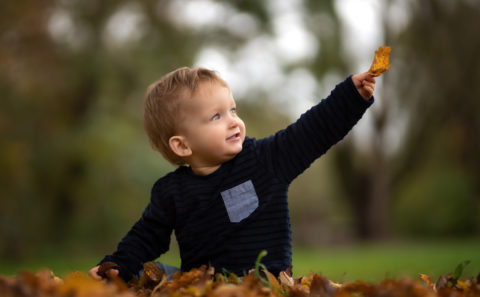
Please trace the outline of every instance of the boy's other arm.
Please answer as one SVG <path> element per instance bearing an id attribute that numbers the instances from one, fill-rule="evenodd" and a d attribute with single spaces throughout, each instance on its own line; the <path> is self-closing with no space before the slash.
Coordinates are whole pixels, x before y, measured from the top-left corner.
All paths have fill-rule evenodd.
<path id="1" fill-rule="evenodd" d="M 100 263 L 107 262 L 115 262 L 119 267 L 119 276 L 126 281 L 130 280 L 131 276 L 137 273 L 141 269 L 142 263 L 150 261 L 155 259 L 169 249 L 170 238 L 173 228 L 174 215 L 173 202 L 168 199 L 161 194 L 162 192 L 157 182 L 153 188 L 151 201 L 144 211 L 141 218 L 135 224 L 117 246 L 117 250 L 111 255 L 107 255 Z M 89 274 L 95 278 L 96 272 L 95 267 L 90 270 Z"/>

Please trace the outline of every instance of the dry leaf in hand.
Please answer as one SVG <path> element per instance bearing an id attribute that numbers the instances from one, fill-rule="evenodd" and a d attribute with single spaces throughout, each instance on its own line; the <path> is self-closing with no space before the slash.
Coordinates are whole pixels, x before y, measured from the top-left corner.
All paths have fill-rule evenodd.
<path id="1" fill-rule="evenodd" d="M 103 278 L 104 279 L 109 279 L 108 271 L 112 269 L 120 267 L 115 263 L 113 262 L 105 262 L 101 264 L 98 270 L 97 274 Z"/>
<path id="2" fill-rule="evenodd" d="M 371 75 L 377 77 L 379 76 L 388 70 L 391 66 L 389 62 L 389 55 L 391 51 L 391 47 L 389 46 L 381 46 L 375 53 L 374 60 L 368 72 Z"/>

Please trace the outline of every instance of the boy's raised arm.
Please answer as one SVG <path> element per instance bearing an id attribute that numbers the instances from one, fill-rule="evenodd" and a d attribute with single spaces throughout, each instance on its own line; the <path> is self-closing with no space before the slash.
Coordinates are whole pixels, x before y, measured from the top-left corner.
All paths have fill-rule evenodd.
<path id="1" fill-rule="evenodd" d="M 374 101 L 373 96 L 375 85 L 375 78 L 366 72 L 349 77 L 334 88 L 330 95 L 306 112 L 294 123 L 270 137 L 259 140 L 259 156 L 268 168 L 278 176 L 280 180 L 289 183 L 306 169 L 332 146 L 345 137 L 351 129 L 363 115 L 366 110 Z"/>

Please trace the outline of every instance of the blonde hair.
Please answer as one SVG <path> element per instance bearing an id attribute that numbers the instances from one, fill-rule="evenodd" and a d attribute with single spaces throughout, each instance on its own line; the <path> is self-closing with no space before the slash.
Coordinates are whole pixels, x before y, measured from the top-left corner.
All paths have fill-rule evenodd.
<path id="1" fill-rule="evenodd" d="M 175 165 L 182 165 L 186 162 L 171 150 L 169 144 L 169 139 L 178 132 L 178 121 L 181 109 L 180 107 L 182 99 L 190 97 L 194 95 L 200 83 L 207 82 L 216 82 L 223 86 L 228 87 L 225 81 L 220 78 L 214 71 L 203 68 L 194 68 L 182 67 L 167 74 L 157 81 L 150 85 L 147 89 L 144 100 L 144 127 L 153 148 L 161 153 L 166 160 Z"/>

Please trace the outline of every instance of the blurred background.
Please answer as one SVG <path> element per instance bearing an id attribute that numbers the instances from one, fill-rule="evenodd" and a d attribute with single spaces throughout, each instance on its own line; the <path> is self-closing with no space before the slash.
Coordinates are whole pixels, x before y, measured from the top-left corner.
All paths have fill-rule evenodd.
<path id="1" fill-rule="evenodd" d="M 480 272 L 480 59 L 480 40 L 478 36 L 480 0 L 281 0 L 233 0 L 229 1 L 187 0 L 60 0 L 10 1 L 0 3 L 0 274 L 12 275 L 21 269 L 37 269 L 44 266 L 61 273 L 93 267 L 104 255 L 113 251 L 117 243 L 139 217 L 149 200 L 150 189 L 156 180 L 174 168 L 151 149 L 142 125 L 142 99 L 147 86 L 165 73 L 182 66 L 202 66 L 217 70 L 230 86 L 236 99 L 249 136 L 265 137 L 283 128 L 309 107 L 328 95 L 335 85 L 350 74 L 367 71 L 375 50 L 382 45 L 391 45 L 391 69 L 377 80 L 374 105 L 349 135 L 294 182 L 289 190 L 294 244 L 294 273 L 320 272 L 337 280 L 365 279 L 447 273 L 463 260 L 471 260 L 469 274 Z M 164 261 L 172 264 L 180 263 L 174 242 Z"/>

